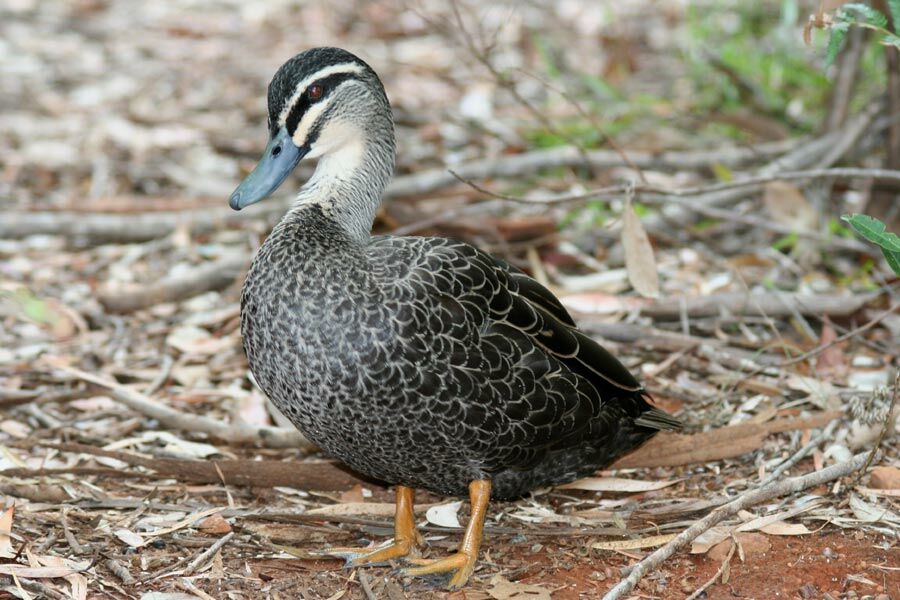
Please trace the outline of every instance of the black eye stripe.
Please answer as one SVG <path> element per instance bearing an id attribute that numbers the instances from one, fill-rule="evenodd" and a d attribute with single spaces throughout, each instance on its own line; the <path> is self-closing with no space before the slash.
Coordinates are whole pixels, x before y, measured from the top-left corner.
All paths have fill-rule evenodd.
<path id="1" fill-rule="evenodd" d="M 300 121 L 310 106 L 326 99 L 334 89 L 344 81 L 358 78 L 352 73 L 336 73 L 314 81 L 310 83 L 291 108 L 286 119 L 285 125 L 289 135 L 293 135 Z M 306 92 L 312 85 L 318 85 L 322 87 L 324 93 L 317 99 L 311 100 Z"/>

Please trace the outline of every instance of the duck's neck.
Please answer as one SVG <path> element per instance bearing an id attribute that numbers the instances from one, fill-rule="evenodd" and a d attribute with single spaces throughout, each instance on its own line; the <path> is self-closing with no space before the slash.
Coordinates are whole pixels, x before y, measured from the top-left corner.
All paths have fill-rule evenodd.
<path id="1" fill-rule="evenodd" d="M 319 161 L 314 174 L 299 192 L 295 206 L 289 213 L 288 217 L 301 217 L 304 209 L 310 205 L 317 205 L 326 216 L 341 226 L 353 241 L 363 243 L 369 239 L 375 214 L 381 202 L 381 196 L 392 175 L 394 166 L 394 146 L 392 135 L 390 140 L 375 141 L 360 137 L 324 154 Z"/>

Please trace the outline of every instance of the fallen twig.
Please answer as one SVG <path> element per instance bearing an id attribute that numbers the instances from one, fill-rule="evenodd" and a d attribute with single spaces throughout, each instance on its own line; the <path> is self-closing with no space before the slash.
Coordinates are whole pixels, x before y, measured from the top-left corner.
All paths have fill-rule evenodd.
<path id="1" fill-rule="evenodd" d="M 707 462 L 741 455 L 758 449 L 767 435 L 800 429 L 808 429 L 823 426 L 842 415 L 842 411 L 829 411 L 802 418 L 778 419 L 765 423 L 743 423 L 719 428 L 704 432 L 689 434 L 661 432 L 635 451 L 617 460 L 609 468 L 624 468 L 678 466 L 695 463 Z"/>
<path id="2" fill-rule="evenodd" d="M 561 205 L 583 202 L 609 196 L 617 196 L 633 191 L 636 197 L 644 199 L 648 196 L 664 196 L 670 198 L 688 198 L 716 192 L 753 188 L 757 188 L 763 184 L 778 181 L 842 178 L 867 178 L 900 181 L 900 171 L 887 169 L 867 168 L 823 168 L 760 174 L 737 180 L 687 188 L 673 189 L 640 183 L 624 184 L 595 189 L 575 194 L 563 194 L 541 198 L 515 196 L 497 193 L 483 187 L 464 177 L 457 171 L 449 172 L 477 191 L 495 198 L 525 204 L 536 204 Z"/>
<path id="3" fill-rule="evenodd" d="M 60 519 L 63 530 L 64 536 L 74 555 L 80 555 L 84 553 L 84 548 L 77 540 L 72 532 L 68 522 L 67 514 L 68 510 L 64 508 L 60 512 Z"/>
<path id="4" fill-rule="evenodd" d="M 226 423 L 203 416 L 180 412 L 162 404 L 139 392 L 110 380 L 72 367 L 60 364 L 52 364 L 51 366 L 87 382 L 110 390 L 113 398 L 124 404 L 133 410 L 157 420 L 165 426 L 173 429 L 205 433 L 232 444 L 250 444 L 261 445 L 272 448 L 303 448 L 310 449 L 314 447 L 296 429 L 265 426 L 252 426 L 245 423 Z"/>
<path id="5" fill-rule="evenodd" d="M 371 580 L 368 575 L 365 571 L 365 569 L 358 569 L 357 573 L 360 583 L 360 585 L 365 595 L 367 600 L 377 600 L 372 588 L 371 584 Z"/>
<path id="6" fill-rule="evenodd" d="M 792 316 L 796 311 L 803 315 L 820 316 L 824 314 L 837 317 L 845 317 L 855 313 L 878 297 L 880 293 L 863 294 L 854 296 L 817 294 L 801 294 L 774 291 L 761 293 L 736 292 L 684 298 L 676 297 L 650 301 L 640 308 L 640 313 L 655 319 L 679 319 L 685 314 L 691 317 L 714 317 L 724 314 L 775 317 Z"/>
<path id="7" fill-rule="evenodd" d="M 831 438 L 840 420 L 835 419 L 825 427 L 821 433 L 816 436 L 790 457 L 777 466 L 759 485 L 767 485 L 779 478 L 782 474 L 795 465 L 804 458 L 824 441 Z"/>
<path id="8" fill-rule="evenodd" d="M 885 418 L 878 436 L 868 457 L 864 468 L 861 472 L 859 479 L 871 465 L 888 431 L 892 426 L 895 419 L 895 415 L 894 410 L 897 403 L 898 396 L 900 396 L 900 371 L 895 375 L 890 404 L 886 412 Z"/>
<path id="9" fill-rule="evenodd" d="M 99 300 L 109 312 L 126 313 L 167 302 L 176 302 L 209 291 L 221 290 L 234 283 L 246 269 L 249 262 L 249 256 L 227 256 L 218 260 L 200 265 L 173 277 L 168 277 L 148 285 L 143 285 L 133 289 L 115 291 L 109 290 L 99 294 Z"/>
<path id="10" fill-rule="evenodd" d="M 360 483 L 371 484 L 355 474 L 330 461 L 286 461 L 237 459 L 221 460 L 192 460 L 153 458 L 116 450 L 109 450 L 82 444 L 27 441 L 7 443 L 11 447 L 29 447 L 40 446 L 66 452 L 75 452 L 116 459 L 131 465 L 153 470 L 158 478 L 173 478 L 183 482 L 202 483 L 224 483 L 235 486 L 268 487 L 286 486 L 298 489 L 330 491 L 347 490 Z M 765 436 L 781 432 L 820 427 L 841 416 L 841 411 L 830 411 L 803 418 L 778 419 L 765 423 L 745 423 L 694 434 L 661 433 L 635 451 L 613 463 L 609 468 L 633 468 L 682 465 L 728 458 L 752 451 L 760 446 Z M 60 469 L 11 468 L 0 472 L 4 477 L 40 477 L 74 473 L 107 477 L 148 477 L 147 474 L 101 467 L 71 467 Z"/>
<path id="11" fill-rule="evenodd" d="M 900 309 L 900 302 L 889 308 L 862 325 L 851 330 L 842 335 L 837 337 L 830 341 L 802 354 L 783 361 L 776 366 L 780 367 L 784 367 L 793 365 L 804 361 L 817 355 L 834 346 L 860 334 L 876 325 L 893 313 Z"/>
<path id="12" fill-rule="evenodd" d="M 723 578 L 723 583 L 726 583 L 727 577 L 722 576 L 730 569 L 730 562 L 737 548 L 738 544 L 736 540 L 732 539 L 732 545 L 727 555 L 714 575 L 684 600 L 695 600 L 699 597 L 721 577 Z"/>
<path id="13" fill-rule="evenodd" d="M 838 248 L 860 252 L 871 252 L 871 247 L 852 239 L 845 239 L 827 235 L 813 229 L 799 229 L 793 225 L 780 223 L 767 219 L 723 209 L 709 204 L 695 201 L 699 197 L 743 190 L 754 193 L 762 190 L 764 184 L 779 181 L 860 177 L 900 181 L 900 171 L 883 169 L 839 168 L 766 173 L 739 180 L 689 188 L 669 189 L 642 183 L 629 183 L 605 187 L 574 194 L 562 194 L 543 197 L 526 197 L 503 194 L 488 189 L 451 170 L 453 175 L 477 191 L 496 199 L 525 204 L 570 205 L 605 198 L 616 198 L 633 191 L 635 198 L 649 204 L 673 205 L 704 216 L 740 223 L 786 235 L 791 234 L 825 243 Z"/>
<path id="14" fill-rule="evenodd" d="M 769 319 L 775 317 L 790 317 L 799 314 L 807 316 L 820 316 L 824 315 L 845 317 L 855 313 L 880 296 L 881 292 L 856 295 L 801 294 L 777 291 L 764 292 L 732 292 L 699 296 L 672 296 L 655 300 L 646 298 L 619 298 L 619 307 L 605 303 L 599 312 L 606 314 L 618 311 L 633 311 L 661 320 L 679 320 L 689 317 L 755 316 Z M 561 296 L 561 302 L 584 314 L 592 314 L 591 302 L 581 303 L 577 294 Z M 887 315 L 880 315 L 880 319 Z"/>
<path id="15" fill-rule="evenodd" d="M 115 559 L 109 558 L 104 563 L 110 571 L 120 579 L 124 584 L 129 585 L 133 584 L 136 580 L 122 563 Z"/>
<path id="16" fill-rule="evenodd" d="M 220 538 L 213 544 L 189 563 L 182 574 L 184 576 L 188 576 L 201 567 L 209 560 L 227 543 L 234 537 L 235 533 L 230 531 L 229 533 Z"/>
<path id="17" fill-rule="evenodd" d="M 211 460 L 197 460 L 153 458 L 127 452 L 110 450 L 82 444 L 40 442 L 30 441 L 26 444 L 16 442 L 7 444 L 12 447 L 29 446 L 40 446 L 66 452 L 74 452 L 116 459 L 131 465 L 150 469 L 156 473 L 155 478 L 171 478 L 190 483 L 223 483 L 233 486 L 270 487 L 282 486 L 308 490 L 335 491 L 349 489 L 355 485 L 367 482 L 360 477 L 330 461 L 296 461 L 290 462 L 270 460 L 259 461 L 246 459 Z M 134 477 L 148 477 L 144 474 L 107 468 L 87 467 L 71 467 L 60 469 L 45 469 L 11 468 L 0 472 L 7 477 L 29 477 L 57 475 L 71 473 L 125 478 Z"/>
<path id="18" fill-rule="evenodd" d="M 658 567 L 681 547 L 697 538 L 701 534 L 726 518 L 735 514 L 742 510 L 761 502 L 800 491 L 835 480 L 855 472 L 866 464 L 868 453 L 859 453 L 849 460 L 803 476 L 788 479 L 750 490 L 729 503 L 717 509 L 678 535 L 674 540 L 650 554 L 634 566 L 626 577 L 604 595 L 603 600 L 618 600 L 630 592 L 645 574 Z"/>
<path id="19" fill-rule="evenodd" d="M 192 234 L 208 233 L 217 229 L 240 226 L 249 220 L 247 216 L 227 208 L 223 198 L 221 209 L 200 209 L 170 212 L 134 213 L 130 214 L 73 212 L 69 211 L 27 212 L 7 211 L 0 223 L 0 239 L 19 239 L 33 235 L 57 235 L 91 244 L 144 242 L 169 235 L 178 227 L 187 227 Z M 616 152 L 604 150 L 589 150 L 583 157 L 575 147 L 567 146 L 469 162 L 453 167 L 458 176 L 470 179 L 516 176 L 542 169 L 583 165 L 586 159 L 594 169 L 622 166 L 623 161 Z M 707 167 L 713 164 L 735 167 L 777 156 L 801 144 L 804 140 L 789 140 L 762 144 L 750 147 L 733 147 L 701 151 L 648 153 L 629 151 L 629 158 L 636 167 L 647 169 L 678 170 Z M 396 178 L 385 192 L 385 199 L 420 195 L 457 184 L 458 178 L 442 167 Z M 257 219 L 277 219 L 292 203 L 294 198 L 282 198 L 248 211 Z"/>

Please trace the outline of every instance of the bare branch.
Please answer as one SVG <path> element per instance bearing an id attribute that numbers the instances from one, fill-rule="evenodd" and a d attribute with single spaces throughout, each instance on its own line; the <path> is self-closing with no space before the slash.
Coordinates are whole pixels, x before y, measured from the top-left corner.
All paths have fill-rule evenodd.
<path id="1" fill-rule="evenodd" d="M 622 580 L 604 596 L 602 600 L 617 600 L 626 596 L 645 574 L 657 568 L 680 548 L 694 540 L 701 534 L 728 517 L 756 504 L 778 497 L 794 493 L 844 477 L 862 468 L 867 462 L 868 452 L 857 454 L 849 460 L 803 476 L 772 483 L 746 492 L 731 502 L 715 510 L 678 535 L 675 539 L 653 552 L 632 568 L 627 577 Z"/>
<path id="2" fill-rule="evenodd" d="M 225 423 L 203 416 L 180 412 L 162 404 L 139 392 L 110 380 L 73 367 L 57 364 L 51 364 L 52 368 L 58 369 L 86 382 L 103 387 L 111 391 L 112 397 L 133 410 L 157 420 L 164 426 L 173 429 L 205 433 L 229 443 L 258 445 L 273 448 L 310 448 L 314 447 L 296 430 L 291 428 L 269 427 L 257 427 L 242 423 Z"/>

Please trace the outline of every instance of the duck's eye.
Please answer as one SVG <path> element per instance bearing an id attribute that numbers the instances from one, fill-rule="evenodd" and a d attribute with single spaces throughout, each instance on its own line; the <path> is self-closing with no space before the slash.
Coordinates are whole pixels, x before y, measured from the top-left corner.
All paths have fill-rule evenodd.
<path id="1" fill-rule="evenodd" d="M 324 91 L 322 86 L 318 84 L 313 84 L 308 88 L 307 92 L 307 96 L 312 100 L 317 100 L 322 97 Z"/>

